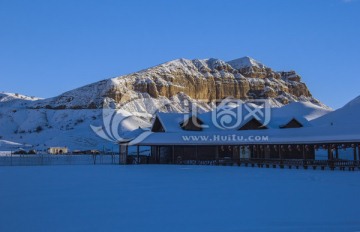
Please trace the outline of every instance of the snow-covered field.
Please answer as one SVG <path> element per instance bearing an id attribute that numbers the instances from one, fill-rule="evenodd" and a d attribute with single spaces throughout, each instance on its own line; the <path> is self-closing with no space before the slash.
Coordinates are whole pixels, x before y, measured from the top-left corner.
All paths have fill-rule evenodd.
<path id="1" fill-rule="evenodd" d="M 207 231 L 211 232 L 244 231 L 360 231 L 360 208 L 358 202 L 360 194 L 360 172 L 264 169 L 255 168 L 233 167 L 149 165 L 141 166 L 51 166 L 29 167 L 0 167 L 0 232 L 25 231 L 165 231 Z"/>

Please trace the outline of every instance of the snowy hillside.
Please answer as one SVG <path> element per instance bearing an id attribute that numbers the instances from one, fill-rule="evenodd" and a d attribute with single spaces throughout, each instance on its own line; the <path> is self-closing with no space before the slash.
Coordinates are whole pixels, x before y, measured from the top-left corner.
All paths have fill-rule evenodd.
<path id="1" fill-rule="evenodd" d="M 343 107 L 313 121 L 311 122 L 314 124 L 318 126 L 329 126 L 350 125 L 360 125 L 359 119 L 360 117 L 360 96 L 358 96 L 358 97 L 351 101 Z"/>
<path id="2" fill-rule="evenodd" d="M 296 102 L 289 104 L 279 108 L 273 108 L 272 113 L 273 116 L 278 117 L 285 116 L 283 117 L 290 116 L 299 116 L 303 117 L 309 121 L 319 118 L 327 114 L 332 112 L 332 110 L 328 108 L 323 108 L 309 102 Z"/>
<path id="3" fill-rule="evenodd" d="M 42 150 L 52 146 L 66 146 L 73 150 L 78 149 L 83 150 L 108 148 L 109 149 L 117 148 L 113 142 L 105 140 L 96 135 L 90 125 L 103 127 L 103 111 L 100 109 L 88 109 L 74 110 L 66 109 L 62 110 L 17 108 L 7 107 L 0 107 L 0 138 L 8 141 L 1 140 L 0 146 L 0 150 L 13 150 L 17 147 L 24 147 Z M 113 112 L 117 117 L 123 119 L 119 125 L 119 134 L 121 135 L 140 127 L 150 127 L 149 123 L 142 120 L 125 111 Z"/>

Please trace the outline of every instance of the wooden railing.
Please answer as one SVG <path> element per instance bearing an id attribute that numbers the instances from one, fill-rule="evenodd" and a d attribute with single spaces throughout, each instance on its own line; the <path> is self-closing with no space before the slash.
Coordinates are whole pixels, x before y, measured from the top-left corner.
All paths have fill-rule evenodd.
<path id="1" fill-rule="evenodd" d="M 234 161 L 234 163 L 240 166 L 245 165 L 243 166 L 262 167 L 271 168 L 269 167 L 277 168 L 275 167 L 284 168 L 293 168 L 300 169 L 298 168 L 309 169 L 309 168 L 316 169 L 318 168 L 323 170 L 327 169 L 334 170 L 336 169 L 345 170 L 347 169 L 353 171 L 356 169 L 360 169 L 360 165 L 359 161 L 343 160 L 306 160 L 288 159 L 284 160 L 276 159 L 239 159 Z M 220 166 L 223 163 L 219 162 Z"/>

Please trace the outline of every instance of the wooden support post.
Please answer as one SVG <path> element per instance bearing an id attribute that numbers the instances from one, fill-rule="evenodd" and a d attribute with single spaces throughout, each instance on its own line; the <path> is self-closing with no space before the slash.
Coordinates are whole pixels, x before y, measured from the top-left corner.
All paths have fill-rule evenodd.
<path id="1" fill-rule="evenodd" d="M 158 146 L 157 149 L 157 153 L 156 157 L 158 158 L 156 158 L 158 165 L 160 162 L 160 156 L 161 150 L 161 146 Z"/>
<path id="2" fill-rule="evenodd" d="M 127 160 L 129 153 L 129 147 L 130 146 L 126 145 L 126 153 L 125 160 L 125 164 L 127 164 Z"/>
<path id="3" fill-rule="evenodd" d="M 281 149 L 282 145 L 278 145 L 279 159 L 282 159 L 282 147 Z"/>
<path id="4" fill-rule="evenodd" d="M 258 149 L 259 147 L 258 151 L 259 153 L 258 158 L 261 159 L 263 158 L 263 150 L 260 149 L 260 147 L 262 146 L 258 145 Z"/>
<path id="5" fill-rule="evenodd" d="M 140 162 L 140 147 L 138 144 L 137 149 L 137 164 L 141 163 Z"/>
<path id="6" fill-rule="evenodd" d="M 303 155 L 303 159 L 306 160 L 306 151 L 305 147 L 307 146 L 303 145 L 302 147 Z"/>
<path id="7" fill-rule="evenodd" d="M 358 144 L 354 144 L 354 161 L 357 161 L 357 150 Z M 359 152 L 360 152 L 360 151 L 359 150 Z"/>
<path id="8" fill-rule="evenodd" d="M 152 161 L 156 163 L 157 157 L 157 146 L 153 146 L 152 153 Z"/>
<path id="9" fill-rule="evenodd" d="M 331 151 L 331 147 L 332 146 L 328 145 L 328 160 L 332 160 L 333 158 L 332 149 Z"/>
<path id="10" fill-rule="evenodd" d="M 338 145 L 335 145 L 336 157 L 336 159 L 339 159 L 339 154 Z"/>
<path id="11" fill-rule="evenodd" d="M 233 155 L 233 161 L 237 163 L 239 163 L 240 159 L 240 146 L 234 146 Z"/>
<path id="12" fill-rule="evenodd" d="M 196 164 L 198 164 L 198 147 L 199 146 L 195 145 L 195 150 L 196 160 Z"/>
<path id="13" fill-rule="evenodd" d="M 119 164 L 123 165 L 127 164 L 128 149 L 128 145 L 126 144 L 121 144 L 120 142 L 119 147 Z"/>
<path id="14" fill-rule="evenodd" d="M 175 147 L 173 144 L 172 149 L 172 163 L 175 164 Z"/>
<path id="15" fill-rule="evenodd" d="M 119 165 L 121 165 L 121 158 L 122 152 L 121 145 L 119 142 Z"/>

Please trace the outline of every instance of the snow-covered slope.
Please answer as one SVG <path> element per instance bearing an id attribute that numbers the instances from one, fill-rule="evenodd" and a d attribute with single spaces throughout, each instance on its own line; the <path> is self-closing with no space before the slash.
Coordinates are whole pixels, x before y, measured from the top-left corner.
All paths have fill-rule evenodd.
<path id="1" fill-rule="evenodd" d="M 313 124 L 319 126 L 330 126 L 349 125 L 360 125 L 360 120 L 359 122 L 360 114 L 360 96 L 358 96 L 358 97 L 351 101 L 343 107 L 312 121 Z"/>
<path id="2" fill-rule="evenodd" d="M 310 121 L 332 112 L 332 110 L 328 108 L 319 107 L 319 106 L 314 104 L 310 102 L 295 102 L 290 104 L 289 104 L 279 108 L 273 108 L 272 113 L 272 115 L 276 117 L 287 116 L 300 116 Z"/>
<path id="3" fill-rule="evenodd" d="M 74 149 L 86 150 L 93 149 L 101 149 L 106 148 L 111 149 L 117 146 L 114 142 L 105 140 L 100 137 L 92 130 L 91 125 L 100 127 L 104 129 L 111 127 L 111 125 L 104 125 L 103 118 L 103 111 L 100 109 L 91 109 L 71 110 L 67 109 L 61 110 L 44 109 L 8 108 L 0 108 L 0 138 L 18 143 L 23 145 L 16 146 L 14 143 L 6 143 L 4 142 L 0 144 L 0 150 L 12 150 L 16 147 L 23 147 L 24 143 L 32 145 L 34 149 L 42 150 L 52 146 L 66 146 L 73 150 Z M 113 111 L 111 117 L 121 118 L 117 126 L 120 135 L 124 134 L 140 127 L 149 128 L 150 124 L 134 116 L 130 113 L 122 111 L 117 112 Z"/>
<path id="4" fill-rule="evenodd" d="M 10 93 L 0 92 L 0 107 L 3 108 L 9 107 L 10 108 L 23 108 L 33 104 L 34 102 L 42 100 L 41 98 L 31 97 L 15 93 Z"/>

